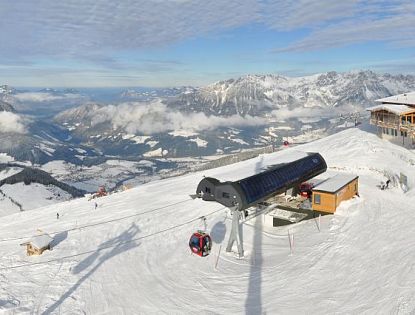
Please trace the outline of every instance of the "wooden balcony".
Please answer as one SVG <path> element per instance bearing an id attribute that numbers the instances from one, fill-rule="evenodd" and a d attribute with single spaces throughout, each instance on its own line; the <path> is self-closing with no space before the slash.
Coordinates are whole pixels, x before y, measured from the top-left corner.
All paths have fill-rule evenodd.
<path id="1" fill-rule="evenodd" d="M 390 128 L 399 129 L 400 127 L 399 120 L 381 120 L 373 118 L 370 119 L 370 124 L 385 128 Z"/>
<path id="2" fill-rule="evenodd" d="M 396 129 L 399 131 L 406 132 L 414 137 L 415 137 L 415 124 L 408 123 L 404 122 L 398 123 L 395 121 L 383 121 L 374 119 L 370 119 L 370 124 L 383 128 L 389 128 Z"/>

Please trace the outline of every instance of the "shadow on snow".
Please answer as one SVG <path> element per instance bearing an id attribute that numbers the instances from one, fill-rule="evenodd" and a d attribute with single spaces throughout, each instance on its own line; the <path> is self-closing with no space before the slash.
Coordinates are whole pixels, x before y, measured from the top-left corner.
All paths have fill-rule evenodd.
<path id="1" fill-rule="evenodd" d="M 263 260 L 261 251 L 262 249 L 262 222 L 261 215 L 255 218 L 256 222 L 255 223 L 253 243 L 251 255 L 251 262 L 250 273 L 247 296 L 245 303 L 245 308 L 246 314 L 262 314 L 262 292 L 261 288 L 262 284 L 262 268 Z M 263 171 L 263 157 L 261 157 L 260 161 L 257 162 L 256 167 L 256 173 Z"/>
<path id="2" fill-rule="evenodd" d="M 73 268 L 72 273 L 74 274 L 78 274 L 86 270 L 90 267 L 94 266 L 86 273 L 70 288 L 52 305 L 42 314 L 51 314 L 69 297 L 81 286 L 83 282 L 89 278 L 98 268 L 108 260 L 122 253 L 137 247 L 140 245 L 135 243 L 134 239 L 139 231 L 137 224 L 132 224 L 129 228 L 118 236 L 111 239 L 101 244 L 97 249 L 97 250 L 81 261 Z"/>

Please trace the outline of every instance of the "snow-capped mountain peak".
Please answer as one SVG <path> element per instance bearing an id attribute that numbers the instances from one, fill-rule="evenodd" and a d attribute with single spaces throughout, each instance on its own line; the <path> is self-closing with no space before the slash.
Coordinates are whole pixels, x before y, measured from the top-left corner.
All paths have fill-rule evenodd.
<path id="1" fill-rule="evenodd" d="M 278 75 L 248 75 L 237 78 L 217 82 L 189 93 L 183 93 L 169 102 L 172 106 L 190 111 L 202 111 L 208 114 L 221 115 L 231 115 L 235 114 L 257 116 L 279 108 L 286 108 L 291 109 L 301 107 L 339 107 L 352 104 L 363 108 L 370 105 L 375 99 L 410 91 L 415 89 L 415 76 L 380 74 L 368 70 L 366 71 L 355 71 L 343 73 L 330 72 L 309 76 L 292 78 Z"/>

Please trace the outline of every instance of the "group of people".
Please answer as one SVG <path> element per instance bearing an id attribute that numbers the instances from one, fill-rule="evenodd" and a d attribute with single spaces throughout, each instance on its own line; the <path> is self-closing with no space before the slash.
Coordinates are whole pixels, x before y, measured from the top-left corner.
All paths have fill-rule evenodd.
<path id="1" fill-rule="evenodd" d="M 94 202 L 94 209 L 96 210 L 98 206 L 97 202 Z M 59 219 L 60 217 L 59 213 L 57 212 L 56 214 L 56 218 Z"/>

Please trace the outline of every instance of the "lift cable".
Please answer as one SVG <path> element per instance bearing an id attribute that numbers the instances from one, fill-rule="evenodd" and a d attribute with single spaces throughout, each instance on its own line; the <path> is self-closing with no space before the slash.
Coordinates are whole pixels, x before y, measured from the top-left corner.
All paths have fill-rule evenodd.
<path id="1" fill-rule="evenodd" d="M 56 262 L 84 255 L 102 251 L 103 250 L 120 246 L 148 238 L 176 229 L 195 222 L 200 220 L 200 216 L 190 220 L 167 228 L 159 231 L 142 236 L 129 240 L 115 244 L 104 246 L 91 250 L 71 255 L 64 256 L 44 261 L 38 262 L 29 263 L 17 265 L 4 267 L 0 267 L 0 270 L 16 269 L 24 267 L 39 265 L 47 264 L 52 262 Z M 221 208 L 209 213 L 204 217 L 210 216 L 223 210 L 228 208 L 224 207 Z"/>
<path id="2" fill-rule="evenodd" d="M 112 219 L 104 221 L 87 224 L 80 226 L 75 226 L 75 227 L 63 230 L 51 232 L 48 233 L 53 234 L 54 234 L 73 231 L 75 230 L 79 230 L 85 228 L 101 225 L 114 222 L 119 221 L 133 217 L 142 215 L 158 211 L 172 206 L 184 203 L 191 201 L 191 199 L 187 199 L 178 202 L 147 210 L 143 212 L 137 213 L 122 217 Z M 0 243 L 3 242 L 22 240 L 30 238 L 37 236 L 38 235 L 31 235 L 29 236 L 25 236 L 12 238 L 8 238 L 0 239 Z"/>

